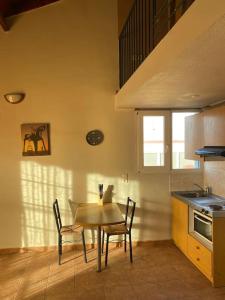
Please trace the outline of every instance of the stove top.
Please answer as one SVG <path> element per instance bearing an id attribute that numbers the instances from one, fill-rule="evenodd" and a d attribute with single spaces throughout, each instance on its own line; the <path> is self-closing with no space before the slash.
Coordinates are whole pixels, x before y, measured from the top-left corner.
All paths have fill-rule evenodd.
<path id="1" fill-rule="evenodd" d="M 211 216 L 218 217 L 225 217 L 225 197 L 218 196 L 213 194 L 211 194 L 207 196 L 196 196 L 196 191 L 189 192 L 185 191 L 177 191 L 179 192 L 174 192 L 175 196 L 176 196 L 185 202 L 191 207 L 207 215 L 207 214 Z"/>
<path id="2" fill-rule="evenodd" d="M 222 216 L 220 217 L 225 216 L 225 201 L 217 201 L 214 199 L 213 199 L 207 203 L 195 203 L 195 208 L 201 212 L 206 215 L 217 217 Z"/>
<path id="3" fill-rule="evenodd" d="M 224 206 L 216 204 L 212 204 L 207 206 L 209 207 L 208 208 L 214 211 L 223 210 L 224 208 Z"/>

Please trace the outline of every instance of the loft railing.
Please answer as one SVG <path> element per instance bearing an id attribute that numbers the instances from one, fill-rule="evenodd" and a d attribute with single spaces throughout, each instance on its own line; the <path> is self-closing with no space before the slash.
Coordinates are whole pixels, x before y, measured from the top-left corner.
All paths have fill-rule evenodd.
<path id="1" fill-rule="evenodd" d="M 121 88 L 139 66 L 160 41 L 174 25 L 182 15 L 195 0 L 135 0 L 134 4 L 132 8 L 125 24 L 119 37 L 119 58 L 120 86 Z"/>

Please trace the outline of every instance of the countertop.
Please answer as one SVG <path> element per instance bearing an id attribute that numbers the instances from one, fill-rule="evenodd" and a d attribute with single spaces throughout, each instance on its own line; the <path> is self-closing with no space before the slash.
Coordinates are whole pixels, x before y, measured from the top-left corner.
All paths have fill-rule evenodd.
<path id="1" fill-rule="evenodd" d="M 171 193 L 172 195 L 195 209 L 200 210 L 200 211 L 203 209 L 207 210 L 209 212 L 208 214 L 213 217 L 225 217 L 225 198 L 217 195 L 211 194 L 209 196 L 203 197 L 199 197 L 191 198 L 183 196 L 182 194 L 186 193 L 199 192 L 197 191 L 175 191 Z M 223 206 L 223 210 L 210 210 L 207 206 L 212 204 L 221 205 Z"/>

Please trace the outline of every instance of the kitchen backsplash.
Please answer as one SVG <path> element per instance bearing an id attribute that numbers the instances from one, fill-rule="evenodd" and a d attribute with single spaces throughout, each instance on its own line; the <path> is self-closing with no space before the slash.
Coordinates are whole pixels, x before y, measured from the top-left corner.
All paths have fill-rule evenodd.
<path id="1" fill-rule="evenodd" d="M 203 186 L 203 174 L 202 172 L 198 173 L 193 172 L 187 173 L 178 172 L 176 173 L 171 173 L 170 176 L 170 191 L 184 191 L 192 190 L 196 189 L 196 187 L 192 185 L 195 183 L 200 184 L 198 185 Z"/>
<path id="2" fill-rule="evenodd" d="M 204 182 L 205 186 L 209 186 L 213 188 L 212 189 L 213 194 L 214 194 L 225 197 L 225 161 L 209 161 L 204 163 Z"/>

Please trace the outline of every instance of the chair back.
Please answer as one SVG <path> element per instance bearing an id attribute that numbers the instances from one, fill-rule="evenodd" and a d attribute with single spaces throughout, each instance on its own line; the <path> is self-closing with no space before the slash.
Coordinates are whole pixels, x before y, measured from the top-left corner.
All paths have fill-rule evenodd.
<path id="1" fill-rule="evenodd" d="M 125 220 L 125 224 L 127 225 L 129 232 L 132 228 L 134 215 L 135 212 L 136 202 L 135 202 L 131 199 L 128 196 L 127 201 L 126 211 Z"/>
<path id="2" fill-rule="evenodd" d="M 70 199 L 68 200 L 69 204 L 73 219 L 75 220 L 76 211 L 78 207 L 78 204 L 73 201 Z"/>
<path id="3" fill-rule="evenodd" d="M 60 229 L 61 231 L 62 225 L 61 218 L 59 209 L 58 200 L 56 199 L 53 204 L 53 210 L 55 218 L 57 228 L 59 235 L 60 233 Z"/>

